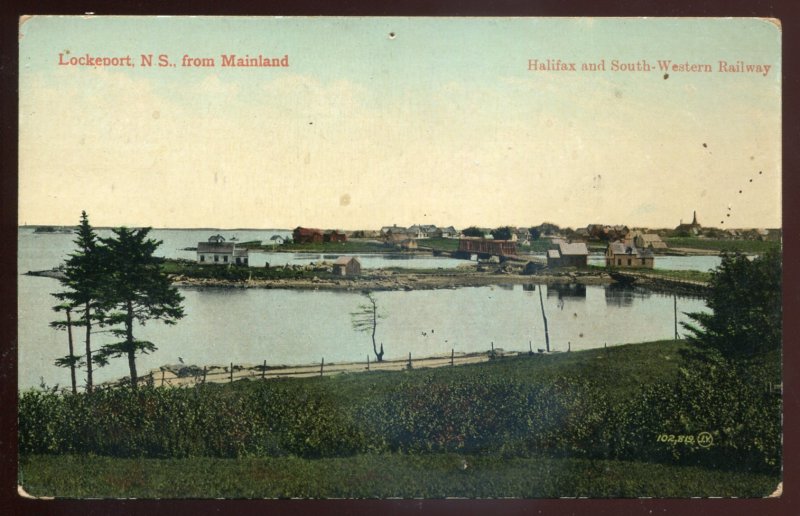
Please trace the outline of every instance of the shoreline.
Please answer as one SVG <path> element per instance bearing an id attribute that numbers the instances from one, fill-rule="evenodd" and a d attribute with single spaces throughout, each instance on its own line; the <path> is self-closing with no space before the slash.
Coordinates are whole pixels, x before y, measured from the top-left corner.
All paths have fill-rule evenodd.
<path id="1" fill-rule="evenodd" d="M 354 277 L 331 277 L 322 273 L 318 276 L 299 278 L 252 279 L 238 280 L 211 278 L 197 278 L 181 274 L 169 274 L 173 286 L 183 289 L 265 289 L 351 291 L 402 291 L 452 289 L 501 285 L 525 285 L 534 284 L 557 285 L 571 284 L 590 285 L 610 285 L 618 282 L 605 270 L 551 270 L 530 274 L 520 274 L 517 270 L 500 268 L 496 270 L 479 272 L 455 269 L 445 272 L 417 272 L 407 269 L 402 272 L 384 269 L 369 269 L 367 273 Z M 706 282 L 662 276 L 647 270 L 625 270 L 622 274 L 631 278 L 630 284 L 655 291 L 679 295 L 703 296 L 709 286 Z M 60 279 L 64 275 L 58 270 L 40 271 L 27 271 L 25 275 Z"/>
<path id="2" fill-rule="evenodd" d="M 319 277 L 290 279 L 251 279 L 242 281 L 202 278 L 193 278 L 177 275 L 172 278 L 173 284 L 180 288 L 248 288 L 316 290 L 343 290 L 347 291 L 366 290 L 374 291 L 401 290 L 409 291 L 416 290 L 451 289 L 495 285 L 538 284 L 563 284 L 576 283 L 590 285 L 602 285 L 615 282 L 607 273 L 583 272 L 556 273 L 544 275 L 535 274 L 529 275 L 508 273 L 476 272 L 436 273 L 392 272 L 381 269 L 375 269 L 370 273 L 358 277 L 326 278 Z"/>

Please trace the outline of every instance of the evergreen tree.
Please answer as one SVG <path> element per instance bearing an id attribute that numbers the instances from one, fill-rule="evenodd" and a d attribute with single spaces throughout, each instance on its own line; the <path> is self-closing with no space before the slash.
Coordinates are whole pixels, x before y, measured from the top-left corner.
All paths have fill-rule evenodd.
<path id="1" fill-rule="evenodd" d="M 62 267 L 65 276 L 60 280 L 66 291 L 53 294 L 61 303 L 53 309 L 57 311 L 65 311 L 68 316 L 68 321 L 54 321 L 50 326 L 67 329 L 70 342 L 70 354 L 56 361 L 56 365 L 73 368 L 81 364 L 85 364 L 87 373 L 86 384 L 88 393 L 93 390 L 93 364 L 101 365 L 105 363 L 103 357 L 94 357 L 91 345 L 91 337 L 94 326 L 102 321 L 106 306 L 103 293 L 105 272 L 103 267 L 102 250 L 99 246 L 97 236 L 89 223 L 85 210 L 81 215 L 80 223 L 76 232 L 77 237 L 75 241 L 78 250 L 71 254 Z M 80 326 L 85 328 L 85 354 L 82 363 L 72 350 L 72 326 Z M 76 321 L 71 318 L 72 312 L 77 315 Z"/>
<path id="2" fill-rule="evenodd" d="M 491 232 L 494 240 L 512 240 L 512 229 L 508 226 L 503 226 L 505 227 L 500 227 L 493 230 Z"/>
<path id="3" fill-rule="evenodd" d="M 781 261 L 779 249 L 775 248 L 752 260 L 739 253 L 724 253 L 719 267 L 712 274 L 707 305 L 713 311 L 687 314 L 695 323 L 683 325 L 692 333 L 688 340 L 695 345 L 695 354 L 705 359 L 720 358 L 738 361 L 745 360 L 780 348 L 782 332 L 781 275 Z"/>
<path id="4" fill-rule="evenodd" d="M 72 328 L 76 325 L 71 316 L 73 308 L 71 304 L 64 303 L 54 306 L 53 310 L 57 312 L 65 312 L 66 316 L 66 320 L 51 321 L 50 326 L 59 330 L 63 329 L 67 331 L 68 341 L 68 346 L 69 354 L 63 357 L 56 359 L 55 364 L 60 367 L 70 367 L 70 372 L 72 393 L 77 395 L 77 389 L 76 368 L 81 365 L 80 357 L 75 355 L 74 349 Z"/>
<path id="5" fill-rule="evenodd" d="M 462 234 L 466 237 L 484 237 L 484 232 L 480 229 L 474 226 L 470 226 L 462 231 Z"/>
<path id="6" fill-rule="evenodd" d="M 151 228 L 132 230 L 125 227 L 113 230 L 115 237 L 100 239 L 107 252 L 106 258 L 110 273 L 108 277 L 107 296 L 115 311 L 107 316 L 105 323 L 113 325 L 121 324 L 122 328 L 113 328 L 112 333 L 124 340 L 103 346 L 101 353 L 104 358 L 128 357 L 131 386 L 136 389 L 138 381 L 135 358 L 137 353 L 149 353 L 157 349 L 154 343 L 136 339 L 134 335 L 134 327 L 136 323 L 143 325 L 149 320 L 159 320 L 167 324 L 174 324 L 185 315 L 181 303 L 183 298 L 160 269 L 160 259 L 152 255 L 162 242 L 147 237 Z"/>

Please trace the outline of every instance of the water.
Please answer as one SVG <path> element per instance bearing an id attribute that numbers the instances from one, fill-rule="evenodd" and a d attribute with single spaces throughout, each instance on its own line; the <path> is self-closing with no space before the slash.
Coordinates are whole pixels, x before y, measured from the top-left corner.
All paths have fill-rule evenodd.
<path id="1" fill-rule="evenodd" d="M 671 270 L 690 270 L 706 272 L 719 266 L 721 262 L 720 256 L 706 255 L 684 256 L 670 256 L 656 255 L 654 262 L 654 269 Z M 587 264 L 605 266 L 605 256 L 601 254 L 599 255 L 590 255 Z"/>
<path id="2" fill-rule="evenodd" d="M 537 289 L 542 289 L 552 349 L 566 351 L 569 342 L 573 351 L 609 345 L 673 338 L 673 298 L 629 287 L 568 285 L 560 286 L 516 285 L 435 290 L 375 292 L 375 299 L 386 318 L 379 322 L 376 338 L 384 344 L 386 359 L 449 354 L 452 348 L 459 352 L 487 351 L 492 347 L 527 352 L 530 340 L 534 349 L 544 348 L 544 332 Z M 235 363 L 302 364 L 319 362 L 362 361 L 372 352 L 370 335 L 352 330 L 350 313 L 366 300 L 357 292 L 248 289 L 182 289 L 186 317 L 173 327 L 154 322 L 137 329 L 137 338 L 154 341 L 159 348 L 154 354 L 140 356 L 136 362 L 141 373 L 166 364 L 177 364 L 179 355 L 188 364 L 206 365 Z M 51 308 L 55 301 L 49 293 L 60 290 L 59 282 L 50 278 L 19 276 L 19 388 L 39 386 L 41 376 L 48 385 L 69 383 L 69 370 L 53 366 L 54 359 L 67 353 L 66 332 L 50 329 L 48 322 L 57 318 Z M 19 270 L 45 269 L 58 265 L 72 248 L 72 235 L 37 235 L 20 233 Z M 196 244 L 197 232 L 158 230 L 153 236 L 169 241 L 172 249 Z M 126 359 L 117 359 L 95 373 L 97 383 L 128 375 Z M 707 310 L 702 299 L 678 297 L 679 322 L 689 320 L 683 313 Z M 97 335 L 94 347 L 110 340 L 107 336 Z M 82 349 L 81 335 L 76 335 L 76 349 Z M 237 231 L 239 240 L 252 239 Z M 417 263 L 415 258 L 401 263 Z"/>

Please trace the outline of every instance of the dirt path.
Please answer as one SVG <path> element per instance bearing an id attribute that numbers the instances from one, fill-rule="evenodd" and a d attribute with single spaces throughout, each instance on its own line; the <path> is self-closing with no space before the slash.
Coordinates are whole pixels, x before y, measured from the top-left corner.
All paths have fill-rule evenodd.
<path id="1" fill-rule="evenodd" d="M 143 384 L 152 381 L 155 386 L 186 386 L 204 383 L 223 383 L 245 379 L 258 380 L 263 379 L 267 380 L 281 378 L 296 378 L 376 371 L 399 371 L 407 369 L 409 365 L 409 358 L 397 360 L 389 360 L 381 362 L 358 362 L 313 364 L 294 366 L 268 366 L 264 372 L 262 366 L 251 364 L 233 364 L 233 375 L 230 366 L 206 366 L 202 368 L 197 366 L 171 365 L 152 370 L 141 378 Z M 447 367 L 490 361 L 490 352 L 483 353 L 455 353 L 451 356 L 434 356 L 422 358 L 411 357 L 411 365 L 413 369 Z M 519 352 L 505 352 L 500 349 L 495 349 L 496 356 L 517 356 Z"/>

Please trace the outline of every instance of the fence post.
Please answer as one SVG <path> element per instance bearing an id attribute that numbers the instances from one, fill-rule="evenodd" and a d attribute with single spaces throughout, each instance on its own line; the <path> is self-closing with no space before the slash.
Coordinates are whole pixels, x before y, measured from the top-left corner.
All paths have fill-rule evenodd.
<path id="1" fill-rule="evenodd" d="M 263 361 L 262 372 L 262 376 L 261 374 L 262 380 L 265 379 L 266 371 L 266 360 Z"/>
<path id="2" fill-rule="evenodd" d="M 324 357 L 322 357 L 320 369 L 320 377 L 324 376 L 323 375 L 324 361 Z"/>
<path id="3" fill-rule="evenodd" d="M 408 368 L 410 369 L 412 368 L 411 353 L 412 352 L 409 352 L 408 363 Z"/>
<path id="4" fill-rule="evenodd" d="M 532 341 L 529 340 L 529 355 L 531 355 L 533 354 L 532 347 Z"/>
<path id="5" fill-rule="evenodd" d="M 568 341 L 568 352 L 572 351 L 571 350 L 571 341 Z"/>
<path id="6" fill-rule="evenodd" d="M 203 384 L 206 383 L 207 367 L 208 366 L 204 366 L 203 369 L 203 378 L 202 382 Z"/>
<path id="7" fill-rule="evenodd" d="M 162 388 L 164 386 L 165 378 L 164 379 L 165 372 L 163 368 L 161 368 L 161 374 L 162 372 L 161 379 L 161 384 Z"/>
<path id="8" fill-rule="evenodd" d="M 454 364 L 454 348 L 451 348 L 451 366 L 455 365 Z"/>
<path id="9" fill-rule="evenodd" d="M 233 365 L 234 365 L 231 361 L 230 368 L 230 382 L 233 382 Z"/>
<path id="10" fill-rule="evenodd" d="M 370 368 L 370 358 L 368 353 L 367 355 L 367 370 L 371 369 Z"/>

